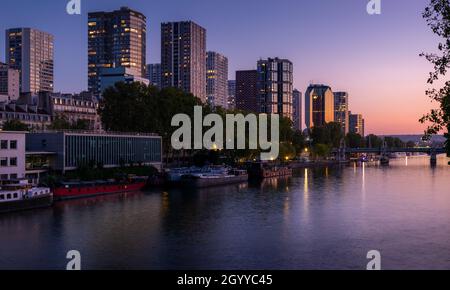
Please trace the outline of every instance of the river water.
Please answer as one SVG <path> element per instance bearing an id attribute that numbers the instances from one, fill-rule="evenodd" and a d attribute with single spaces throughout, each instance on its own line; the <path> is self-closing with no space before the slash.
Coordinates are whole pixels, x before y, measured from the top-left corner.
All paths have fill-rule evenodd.
<path id="1" fill-rule="evenodd" d="M 450 269 L 450 169 L 445 158 L 440 158 L 437 167 L 431 168 L 428 158 L 414 157 L 394 160 L 389 167 L 380 167 L 374 164 L 298 170 L 293 177 L 267 180 L 259 184 L 246 184 L 193 191 L 179 190 L 140 192 L 61 202 L 50 208 L 10 214 L 0 215 L 0 269 L 65 269 L 67 263 L 66 252 L 77 249 L 81 254 L 82 269 L 359 269 L 365 269 L 368 262 L 366 255 L 369 250 L 379 250 L 383 269 Z"/>

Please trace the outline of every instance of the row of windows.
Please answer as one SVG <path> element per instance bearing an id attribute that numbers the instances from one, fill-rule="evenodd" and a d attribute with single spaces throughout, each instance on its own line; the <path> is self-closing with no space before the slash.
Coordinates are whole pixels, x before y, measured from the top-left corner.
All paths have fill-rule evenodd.
<path id="1" fill-rule="evenodd" d="M 0 176 L 0 180 L 5 180 L 16 179 L 18 178 L 18 174 L 9 174 L 11 175 L 5 174 L 1 174 Z"/>
<path id="2" fill-rule="evenodd" d="M 143 163 L 161 162 L 161 140 L 154 138 L 120 137 L 96 136 L 66 136 L 65 149 L 65 167 L 78 167 L 81 162 L 93 162 L 102 164 L 106 166 L 111 165 L 116 165 L 143 162 Z"/>
<path id="3" fill-rule="evenodd" d="M 0 143 L 0 149 L 3 150 L 8 150 L 8 149 L 12 150 L 16 150 L 17 148 L 17 140 L 1 140 Z M 9 147 L 8 145 L 9 143 Z"/>
<path id="4" fill-rule="evenodd" d="M 0 167 L 8 167 L 8 159 L 9 161 L 9 166 L 14 167 L 18 166 L 17 165 L 17 157 L 10 157 L 12 158 L 4 157 L 0 157 Z"/>

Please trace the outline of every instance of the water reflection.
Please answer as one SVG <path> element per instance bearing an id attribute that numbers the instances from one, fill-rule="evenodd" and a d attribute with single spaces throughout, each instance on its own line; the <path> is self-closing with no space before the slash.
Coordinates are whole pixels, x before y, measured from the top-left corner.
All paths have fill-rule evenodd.
<path id="1" fill-rule="evenodd" d="M 381 167 L 372 163 L 339 167 L 300 169 L 291 177 L 268 179 L 262 182 L 196 190 L 176 189 L 140 192 L 57 203 L 53 208 L 0 216 L 0 269 L 64 269 L 67 250 L 76 249 L 82 253 L 84 269 L 337 269 L 364 269 L 367 250 L 378 249 L 383 252 L 383 267 L 387 269 L 450 269 L 450 263 L 450 195 L 448 189 L 450 185 L 448 160 L 440 158 L 435 169 L 430 167 L 429 158 L 411 157 L 407 162 L 403 159 L 392 160 L 389 167 Z"/>

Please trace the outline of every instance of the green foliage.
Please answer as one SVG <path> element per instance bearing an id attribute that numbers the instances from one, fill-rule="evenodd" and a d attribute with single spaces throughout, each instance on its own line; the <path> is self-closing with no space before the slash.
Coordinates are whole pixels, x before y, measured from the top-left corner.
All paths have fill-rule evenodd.
<path id="1" fill-rule="evenodd" d="M 366 137 L 366 146 L 369 148 L 381 148 L 383 145 L 383 140 L 379 137 L 373 134 L 371 134 Z"/>
<path id="2" fill-rule="evenodd" d="M 356 133 L 348 133 L 345 138 L 346 144 L 349 148 L 362 148 L 366 147 L 365 138 L 360 135 Z"/>
<path id="3" fill-rule="evenodd" d="M 282 160 L 290 160 L 296 157 L 296 152 L 297 152 L 293 143 L 289 142 L 281 142 L 280 145 L 280 151 L 279 155 Z"/>
<path id="4" fill-rule="evenodd" d="M 54 118 L 52 122 L 48 127 L 48 129 L 53 130 L 88 130 L 89 128 L 89 121 L 87 120 L 80 119 L 75 122 L 70 122 L 68 118 L 64 115 L 59 115 Z"/>
<path id="5" fill-rule="evenodd" d="M 431 86 L 442 77 L 445 77 L 450 67 L 450 2 L 447 0 L 431 0 L 423 15 L 434 34 L 443 39 L 438 45 L 438 53 L 420 54 L 434 65 L 434 71 L 430 72 L 428 82 Z M 421 123 L 430 123 L 426 133 L 428 135 L 437 134 L 445 129 L 444 135 L 447 139 L 445 144 L 448 156 L 450 157 L 450 81 L 446 81 L 443 88 L 438 89 L 434 88 L 427 90 L 426 94 L 434 101 L 439 103 L 439 109 L 432 109 L 430 113 L 424 116 L 420 120 Z"/>
<path id="6" fill-rule="evenodd" d="M 63 176 L 59 177 L 59 179 L 68 180 L 77 180 L 86 181 L 101 180 L 114 179 L 126 175 L 148 176 L 152 176 L 158 172 L 158 170 L 152 166 L 133 166 L 113 168 L 105 168 L 100 164 L 94 165 L 91 161 L 87 164 L 83 164 L 79 166 L 76 170 L 68 172 Z M 52 181 L 53 180 L 58 178 L 52 177 Z"/>
<path id="7" fill-rule="evenodd" d="M 400 139 L 396 137 L 385 137 L 386 146 L 389 148 L 401 148 L 405 147 L 406 144 Z"/>
<path id="8" fill-rule="evenodd" d="M 326 144 L 322 144 L 318 143 L 320 144 L 315 144 L 313 148 L 313 153 L 316 157 L 323 158 L 324 158 L 330 155 L 331 149 L 330 145 Z"/>
<path id="9" fill-rule="evenodd" d="M 312 138 L 313 145 L 320 144 L 325 144 L 331 147 L 337 148 L 340 147 L 340 144 L 343 137 L 342 128 L 340 124 L 335 122 L 325 124 L 327 125 L 320 127 L 314 127 L 312 128 L 310 137 Z"/>
<path id="10" fill-rule="evenodd" d="M 8 120 L 3 123 L 2 130 L 7 131 L 28 131 L 29 129 L 29 127 L 25 124 L 23 123 L 19 120 L 14 119 L 12 120 Z"/>

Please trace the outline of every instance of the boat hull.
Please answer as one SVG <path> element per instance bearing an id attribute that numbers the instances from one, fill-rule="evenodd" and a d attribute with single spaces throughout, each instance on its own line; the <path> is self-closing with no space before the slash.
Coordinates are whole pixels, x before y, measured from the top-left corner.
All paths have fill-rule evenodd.
<path id="1" fill-rule="evenodd" d="M 40 197 L 15 201 L 7 202 L 0 203 L 0 213 L 5 213 L 19 211 L 35 209 L 40 208 L 50 207 L 53 203 L 53 196 L 52 194 L 48 194 Z"/>
<path id="2" fill-rule="evenodd" d="M 141 190 L 145 188 L 147 182 L 137 182 L 137 183 L 110 185 L 83 186 L 70 188 L 56 188 L 54 191 L 54 200 L 63 200 L 83 198 L 96 196 L 103 195 L 121 193 Z"/>

